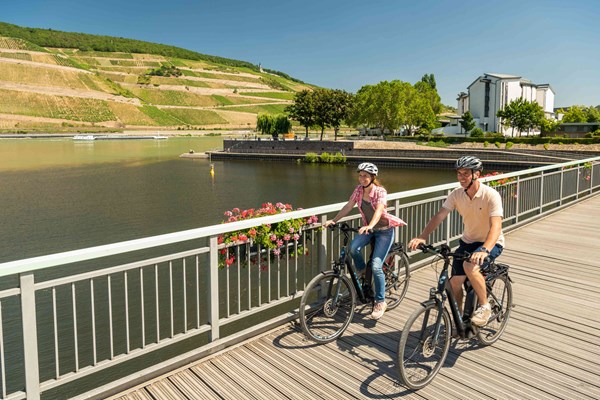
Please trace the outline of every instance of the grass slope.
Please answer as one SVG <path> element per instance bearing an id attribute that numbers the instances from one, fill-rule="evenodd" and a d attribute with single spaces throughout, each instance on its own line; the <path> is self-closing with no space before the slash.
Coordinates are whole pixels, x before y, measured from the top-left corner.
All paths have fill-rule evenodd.
<path id="1" fill-rule="evenodd" d="M 128 39 L 20 27 L 0 22 L 0 114 L 4 114 L 0 131 L 26 131 L 39 129 L 50 130 L 54 127 L 90 125 L 101 127 L 125 129 L 145 128 L 186 129 L 215 127 L 224 128 L 247 127 L 257 121 L 250 115 L 259 113 L 280 114 L 293 98 L 296 91 L 315 88 L 277 71 L 264 72 L 251 63 L 202 54 L 179 48 Z M 149 74 L 163 67 L 179 72 L 179 76 L 154 76 Z"/>

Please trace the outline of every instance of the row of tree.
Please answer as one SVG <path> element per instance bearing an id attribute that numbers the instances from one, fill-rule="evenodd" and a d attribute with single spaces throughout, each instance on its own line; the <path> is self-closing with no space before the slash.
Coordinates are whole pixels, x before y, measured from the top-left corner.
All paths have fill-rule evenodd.
<path id="1" fill-rule="evenodd" d="M 333 127 L 336 139 L 342 123 L 354 126 L 376 127 L 393 134 L 403 128 L 408 134 L 413 134 L 415 130 L 422 129 L 430 130 L 437 125 L 436 115 L 441 111 L 442 107 L 440 97 L 437 92 L 434 74 L 425 74 L 421 80 L 413 85 L 409 83 L 396 80 L 390 82 L 384 81 L 377 84 L 364 86 L 354 95 L 342 90 L 320 89 L 312 91 L 306 90 L 296 93 L 293 104 L 289 105 L 285 110 L 293 120 L 297 121 L 305 128 L 307 137 L 309 128 L 315 126 L 321 127 L 321 141 L 326 127 Z"/>
<path id="2" fill-rule="evenodd" d="M 559 121 L 546 118 L 545 114 L 541 106 L 536 102 L 528 102 L 521 97 L 512 101 L 501 110 L 497 111 L 497 117 L 501 118 L 502 126 L 516 130 L 519 136 L 524 132 L 532 130 L 540 129 L 542 134 L 555 131 L 558 126 L 562 123 L 585 123 L 600 122 L 600 110 L 594 107 L 577 106 L 573 106 L 566 110 L 561 109 L 557 112 L 563 114 L 563 118 Z M 460 122 L 462 129 L 466 132 L 472 132 L 476 125 L 470 111 L 464 113 Z"/>

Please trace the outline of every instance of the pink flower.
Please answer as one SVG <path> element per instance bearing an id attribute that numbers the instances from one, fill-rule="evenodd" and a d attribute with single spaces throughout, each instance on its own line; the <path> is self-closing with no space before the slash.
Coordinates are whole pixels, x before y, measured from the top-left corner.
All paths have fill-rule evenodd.
<path id="1" fill-rule="evenodd" d="M 280 239 L 276 241 L 277 246 L 281 247 L 283 244 L 284 243 L 283 240 Z"/>
<path id="2" fill-rule="evenodd" d="M 296 234 L 294 234 L 293 237 L 294 241 L 298 241 L 300 237 L 300 235 Z"/>
<path id="3" fill-rule="evenodd" d="M 275 234 L 271 234 L 269 238 L 270 238 L 271 241 L 275 241 L 277 240 L 277 236 Z"/>
<path id="4" fill-rule="evenodd" d="M 234 214 L 230 211 L 226 211 L 224 214 L 225 216 L 230 217 Z"/>
<path id="5" fill-rule="evenodd" d="M 226 259 L 225 262 L 227 266 L 229 266 L 234 263 L 235 259 L 233 256 L 231 257 Z"/>
<path id="6" fill-rule="evenodd" d="M 235 208 L 231 211 L 234 213 L 240 213 L 240 209 L 236 207 L 237 208 Z"/>
<path id="7" fill-rule="evenodd" d="M 295 231 L 296 230 L 292 227 L 289 228 L 289 233 L 294 233 Z"/>
<path id="8" fill-rule="evenodd" d="M 283 240 L 288 241 L 290 240 L 291 236 L 288 234 L 286 234 L 283 236 Z"/>
<path id="9" fill-rule="evenodd" d="M 218 239 L 218 244 L 222 244 L 224 241 L 224 240 L 223 236 L 219 236 Z"/>
<path id="10" fill-rule="evenodd" d="M 278 256 L 281 254 L 281 250 L 279 249 L 275 249 L 274 248 L 273 253 Z"/>
<path id="11" fill-rule="evenodd" d="M 256 238 L 257 233 L 256 229 L 252 228 L 248 231 L 248 232 L 250 236 L 254 238 L 255 236 Z"/>
<path id="12" fill-rule="evenodd" d="M 238 239 L 239 240 L 244 242 L 248 241 L 248 237 L 247 235 L 242 233 L 243 234 L 239 234 Z"/>

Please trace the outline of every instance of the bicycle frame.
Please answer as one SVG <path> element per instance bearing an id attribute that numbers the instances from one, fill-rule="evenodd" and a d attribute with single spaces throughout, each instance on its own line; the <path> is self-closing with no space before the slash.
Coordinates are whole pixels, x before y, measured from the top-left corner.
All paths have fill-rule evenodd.
<path id="1" fill-rule="evenodd" d="M 455 258 L 464 260 L 470 258 L 470 253 L 459 254 L 453 253 L 448 245 L 442 244 L 439 252 L 430 246 L 426 246 L 424 251 L 429 251 L 442 256 L 444 259 L 444 265 L 438 279 L 438 283 L 437 288 L 430 288 L 430 298 L 423 304 L 426 305 L 435 302 L 438 312 L 434 337 L 437 342 L 441 327 L 440 323 L 444 306 L 444 302 L 448 299 L 453 323 L 457 331 L 461 338 L 470 338 L 478 333 L 479 328 L 470 322 L 470 318 L 477 304 L 477 296 L 468 279 L 465 282 L 466 294 L 464 304 L 464 311 L 461 311 L 458 304 L 450 283 L 449 273 L 450 261 Z M 506 275 L 509 280 L 508 271 L 509 266 L 504 264 L 497 264 L 493 261 L 481 272 L 485 273 L 485 280 L 487 292 L 491 294 L 498 303 L 502 304 L 503 300 L 497 299 L 493 293 L 490 283 L 499 276 Z"/>
<path id="2" fill-rule="evenodd" d="M 344 243 L 340 250 L 340 259 L 334 264 L 333 268 L 336 273 L 343 273 L 343 269 L 346 268 L 350 274 L 352 282 L 356 290 L 357 295 L 360 301 L 365 305 L 368 301 L 368 300 L 362 285 L 359 280 L 354 266 L 353 261 L 347 251 L 347 248 L 350 236 L 348 231 L 356 231 L 355 229 L 344 223 L 339 228 L 344 235 Z M 370 280 L 372 272 L 369 261 L 367 264 L 367 269 L 364 276 Z M 339 296 L 341 282 L 339 282 L 336 289 L 336 296 Z"/>
<path id="3" fill-rule="evenodd" d="M 478 328 L 470 323 L 470 316 L 477 302 L 477 296 L 467 280 L 464 285 L 468 286 L 464 304 L 465 309 L 464 314 L 461 312 L 451 286 L 448 270 L 449 270 L 451 257 L 460 257 L 465 259 L 469 256 L 452 253 L 450 247 L 445 244 L 441 246 L 441 251 L 435 254 L 441 254 L 444 258 L 444 265 L 438 279 L 438 283 L 437 288 L 430 288 L 430 297 L 424 304 L 435 302 L 438 312 L 436 323 L 436 329 L 433 336 L 435 341 L 437 341 L 440 333 L 441 325 L 441 320 L 444 307 L 444 302 L 448 299 L 453 323 L 457 331 L 461 338 L 469 338 L 474 336 L 477 332 Z"/>

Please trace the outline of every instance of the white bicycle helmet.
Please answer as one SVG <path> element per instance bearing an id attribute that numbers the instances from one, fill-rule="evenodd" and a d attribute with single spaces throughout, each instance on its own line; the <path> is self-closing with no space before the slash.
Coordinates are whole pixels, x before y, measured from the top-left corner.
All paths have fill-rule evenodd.
<path id="1" fill-rule="evenodd" d="M 365 162 L 358 165 L 357 172 L 364 171 L 372 175 L 373 175 L 377 176 L 378 172 L 378 170 L 377 166 L 372 163 L 366 162 Z"/>
<path id="2" fill-rule="evenodd" d="M 483 170 L 483 165 L 481 161 L 477 157 L 471 156 L 463 156 L 458 159 L 455 164 L 455 169 L 468 169 L 480 171 Z"/>

